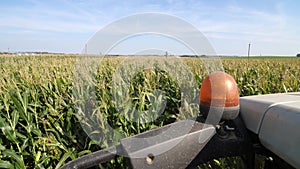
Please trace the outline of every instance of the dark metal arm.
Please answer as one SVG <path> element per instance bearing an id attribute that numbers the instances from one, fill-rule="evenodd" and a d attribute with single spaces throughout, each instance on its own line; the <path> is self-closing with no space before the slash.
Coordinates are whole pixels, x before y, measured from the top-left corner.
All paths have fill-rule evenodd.
<path id="1" fill-rule="evenodd" d="M 82 169 L 92 167 L 97 165 L 101 163 L 103 163 L 112 159 L 116 156 L 117 152 L 116 151 L 116 147 L 109 147 L 109 148 L 97 151 L 87 155 L 81 157 L 72 161 L 71 161 L 62 167 L 61 169 Z"/>

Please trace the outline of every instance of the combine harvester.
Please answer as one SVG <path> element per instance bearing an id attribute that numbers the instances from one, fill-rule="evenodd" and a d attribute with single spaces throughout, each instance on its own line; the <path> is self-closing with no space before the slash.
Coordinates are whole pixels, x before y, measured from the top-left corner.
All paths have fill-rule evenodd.
<path id="1" fill-rule="evenodd" d="M 129 166 L 134 169 L 157 169 L 164 168 L 169 169 L 188 168 L 195 168 L 196 166 L 217 158 L 239 156 L 243 158 L 246 168 L 255 168 L 255 155 L 258 154 L 270 157 L 271 161 L 265 161 L 264 169 L 273 168 L 287 169 L 292 168 L 300 168 L 300 133 L 298 125 L 300 124 L 300 92 L 262 95 L 243 97 L 239 98 L 238 91 L 236 83 L 231 76 L 225 73 L 216 72 L 209 75 L 203 82 L 200 92 L 200 108 L 202 116 L 192 119 L 177 122 L 134 136 L 128 138 L 122 139 L 119 145 L 105 149 L 83 156 L 68 163 L 62 169 L 73 168 L 87 168 L 98 165 L 112 159 L 118 155 L 122 155 L 127 158 Z M 211 94 L 213 90 L 218 90 L 227 94 L 222 100 L 218 99 L 218 94 Z M 220 120 L 215 123 L 212 119 L 216 119 L 221 110 Z M 218 78 L 222 76 L 226 83 L 218 82 Z M 212 78 L 216 79 L 214 84 L 209 83 Z M 189 129 L 187 132 L 179 130 L 180 129 Z"/>

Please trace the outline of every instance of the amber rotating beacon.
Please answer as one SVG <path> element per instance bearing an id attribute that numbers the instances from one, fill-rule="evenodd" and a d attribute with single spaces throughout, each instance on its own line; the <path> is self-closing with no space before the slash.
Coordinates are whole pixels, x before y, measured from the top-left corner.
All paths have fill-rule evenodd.
<path id="1" fill-rule="evenodd" d="M 206 77 L 202 83 L 200 91 L 200 110 L 203 115 L 206 116 L 210 113 L 216 113 L 212 110 L 216 110 L 223 111 L 222 118 L 224 120 L 232 120 L 236 118 L 238 116 L 239 112 L 239 94 L 237 84 L 234 79 L 233 77 L 226 73 L 224 72 L 218 71 L 210 74 Z"/>

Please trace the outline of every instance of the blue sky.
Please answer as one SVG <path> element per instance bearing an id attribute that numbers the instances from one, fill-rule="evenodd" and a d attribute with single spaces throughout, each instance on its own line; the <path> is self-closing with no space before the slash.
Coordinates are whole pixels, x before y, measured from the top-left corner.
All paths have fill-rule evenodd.
<path id="1" fill-rule="evenodd" d="M 251 43 L 251 55 L 295 55 L 300 52 L 300 21 L 298 11 L 300 5 L 300 1 L 296 0 L 254 0 L 250 1 L 238 0 L 191 0 L 181 1 L 173 0 L 159 1 L 129 0 L 125 1 L 107 0 L 53 0 L 49 1 L 31 0 L 12 0 L 1 2 L 0 9 L 0 52 L 37 51 L 59 52 L 70 53 L 80 53 L 88 40 L 99 30 L 109 24 L 121 18 L 134 14 L 148 12 L 156 12 L 168 14 L 178 17 L 190 23 L 203 33 L 214 48 L 217 54 L 224 55 L 246 55 L 247 51 L 248 43 Z M 130 49 L 125 50 L 121 46 L 117 52 L 121 53 L 132 52 Z M 141 41 L 140 44 L 147 46 L 146 42 Z M 162 42 L 166 43 L 165 38 Z"/>

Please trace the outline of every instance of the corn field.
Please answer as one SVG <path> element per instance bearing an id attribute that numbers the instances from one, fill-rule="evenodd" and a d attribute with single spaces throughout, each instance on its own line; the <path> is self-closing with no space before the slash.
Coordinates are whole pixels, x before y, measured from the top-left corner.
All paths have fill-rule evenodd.
<path id="1" fill-rule="evenodd" d="M 74 84 L 74 71 L 76 67 L 77 56 L 71 55 L 55 55 L 25 56 L 1 55 L 0 61 L 0 168 L 59 168 L 67 162 L 81 156 L 103 148 L 102 145 L 108 145 L 109 135 L 105 137 L 96 137 L 97 141 L 90 139 L 81 126 L 89 127 L 89 124 L 83 124 L 80 120 L 77 106 L 81 101 L 74 95 L 81 92 Z M 102 119 L 106 119 L 111 127 L 126 137 L 159 127 L 187 117 L 182 113 L 181 95 L 178 84 L 168 71 L 157 68 L 136 73 L 131 80 L 129 84 L 128 96 L 132 103 L 131 108 L 120 107 L 112 97 L 119 97 L 113 90 L 113 75 L 124 58 L 105 57 L 93 75 L 96 80 L 90 83 L 84 88 L 93 88 L 95 92 L 96 113 L 91 116 L 91 122 L 103 129 L 92 134 L 104 136 L 105 130 L 105 125 L 102 125 Z M 300 91 L 300 58 L 222 58 L 221 60 L 225 71 L 234 77 L 239 87 L 240 96 L 244 96 L 273 93 L 292 92 Z M 182 58 L 193 74 L 196 83 L 200 88 L 202 81 L 208 73 L 200 59 L 192 58 Z M 102 165 L 103 168 L 126 168 L 121 157 Z M 236 165 L 234 161 L 226 159 L 212 162 L 214 166 L 221 166 L 218 168 L 238 168 L 231 166 Z M 165 103 L 164 112 L 158 117 L 152 117 L 150 109 L 154 107 L 156 111 L 162 109 L 155 105 L 156 101 Z M 146 120 L 147 122 L 128 120 L 129 116 L 140 116 L 139 111 L 149 112 L 146 116 L 138 119 L 145 119 L 150 118 L 155 120 Z M 160 97 L 160 93 L 155 92 L 157 88 L 164 93 L 164 97 Z M 120 110 L 126 112 L 124 116 L 119 115 Z M 204 168 L 211 168 L 211 164 L 202 166 Z M 188 116 L 195 116 L 194 111 Z M 92 132 L 93 127 L 87 129 Z M 84 112 L 89 110 L 80 110 Z"/>

